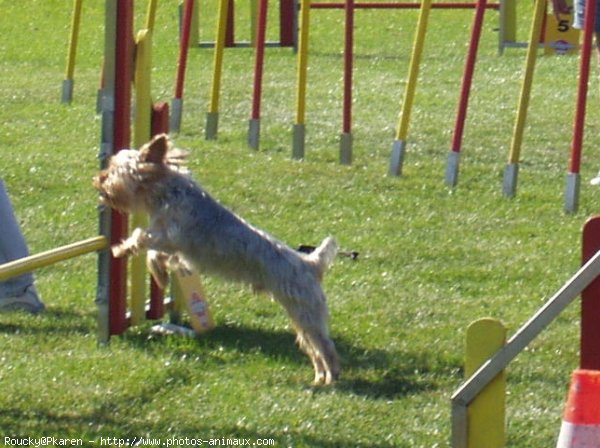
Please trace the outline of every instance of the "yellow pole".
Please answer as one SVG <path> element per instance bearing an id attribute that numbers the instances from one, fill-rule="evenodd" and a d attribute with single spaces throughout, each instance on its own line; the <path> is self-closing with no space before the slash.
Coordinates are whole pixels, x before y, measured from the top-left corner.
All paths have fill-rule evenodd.
<path id="1" fill-rule="evenodd" d="M 504 174 L 503 189 L 504 196 L 513 197 L 516 193 L 519 161 L 524 130 L 529 102 L 538 47 L 539 40 L 546 8 L 546 0 L 535 0 L 534 15 L 532 23 L 526 59 L 525 70 L 525 74 L 522 85 L 519 102 L 508 161 Z"/>
<path id="2" fill-rule="evenodd" d="M 295 122 L 293 126 L 293 137 L 292 158 L 301 160 L 304 156 L 305 134 L 306 89 L 307 79 L 308 51 L 310 12 L 310 0 L 301 0 L 300 9 L 298 43 L 297 70 L 296 110 Z"/>
<path id="3" fill-rule="evenodd" d="M 473 401 L 468 408 L 468 447 L 505 448 L 505 408 L 506 376 L 503 370 Z M 487 318 L 473 322 L 467 329 L 466 348 L 465 377 L 470 377 L 505 344 L 506 336 L 506 329 L 498 320 Z"/>
<path id="4" fill-rule="evenodd" d="M 73 79 L 74 73 L 76 54 L 80 24 L 81 16 L 82 4 L 82 0 L 74 0 L 73 14 L 72 17 L 70 38 L 66 70 L 65 78 L 71 80 Z"/>
<path id="5" fill-rule="evenodd" d="M 546 6 L 546 0 L 536 0 L 534 14 L 526 59 L 525 74 L 522 86 L 511 148 L 509 156 L 509 163 L 518 163 L 519 159 L 521 146 L 529 101 L 538 47 Z"/>
<path id="6" fill-rule="evenodd" d="M 33 271 L 39 268 L 51 265 L 61 261 L 76 257 L 88 253 L 103 250 L 107 248 L 109 243 L 106 237 L 102 236 L 98 236 L 36 254 L 0 265 L 0 282 L 16 276 Z"/>
<path id="7" fill-rule="evenodd" d="M 421 58 L 423 50 L 429 14 L 431 7 L 431 0 L 422 0 L 420 13 L 418 21 L 418 25 L 414 43 L 412 55 L 409 67 L 409 75 L 405 90 L 403 107 L 400 114 L 396 137 L 397 140 L 406 140 L 407 136 L 413 102 L 415 94 L 419 71 Z"/>
<path id="8" fill-rule="evenodd" d="M 134 147 L 139 148 L 151 139 L 151 113 L 152 109 L 151 90 L 151 51 L 152 33 L 148 28 L 139 31 L 136 37 L 136 59 L 134 76 L 135 96 Z M 145 260 L 145 252 L 131 257 L 131 322 L 132 326 L 139 324 L 145 319 L 146 292 L 147 274 Z M 147 216 L 142 213 L 135 213 L 132 218 L 132 228 L 145 228 L 147 224 Z"/>
<path id="9" fill-rule="evenodd" d="M 409 73 L 404 95 L 404 100 L 399 117 L 399 121 L 394 142 L 393 141 L 389 170 L 389 174 L 393 176 L 397 176 L 401 175 L 404 156 L 406 148 L 406 141 L 412 108 L 419 72 L 421 58 L 423 50 L 429 15 L 431 8 L 431 0 L 422 0 L 420 12 L 414 41 L 412 54 L 409 66 Z"/>
<path id="10" fill-rule="evenodd" d="M 296 97 L 297 103 L 295 124 L 304 125 L 305 123 L 306 86 L 307 82 L 308 48 L 310 9 L 310 0 L 301 0 L 301 6 L 299 24 L 298 61 L 297 68 L 297 93 Z"/>
<path id="11" fill-rule="evenodd" d="M 504 48 L 507 44 L 516 42 L 516 30 L 517 32 L 516 21 L 517 16 L 516 11 L 516 0 L 500 0 L 499 19 L 499 54 L 503 54 Z"/>
<path id="12" fill-rule="evenodd" d="M 76 55 L 78 40 L 81 17 L 82 4 L 82 0 L 74 0 L 73 13 L 72 12 L 71 28 L 65 75 L 65 79 L 63 80 L 62 93 L 62 103 L 70 103 L 72 99 L 74 79 L 74 75 Z"/>
<path id="13" fill-rule="evenodd" d="M 145 28 L 151 32 L 155 31 L 154 30 L 157 5 L 157 0 L 149 0 L 147 12 L 146 23 Z"/>
<path id="14" fill-rule="evenodd" d="M 218 116 L 219 98 L 222 70 L 227 22 L 229 0 L 220 0 L 218 14 L 217 35 L 215 43 L 214 55 L 213 72 L 211 95 L 207 117 L 206 130 L 205 134 L 207 139 L 212 139 L 216 138 L 218 123 Z"/>
<path id="15" fill-rule="evenodd" d="M 152 34 L 149 29 L 144 29 L 139 31 L 136 37 L 136 60 L 134 77 L 135 93 L 135 111 L 134 134 L 134 145 L 137 149 L 150 140 L 151 136 L 151 113 L 152 109 L 151 90 L 151 71 L 152 63 L 151 50 Z"/>

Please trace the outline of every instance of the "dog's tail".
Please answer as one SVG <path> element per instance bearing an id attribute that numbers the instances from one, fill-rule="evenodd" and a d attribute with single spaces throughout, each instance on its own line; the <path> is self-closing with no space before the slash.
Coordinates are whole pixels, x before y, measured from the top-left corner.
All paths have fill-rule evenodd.
<path id="1" fill-rule="evenodd" d="M 308 261 L 315 266 L 319 279 L 321 279 L 329 266 L 330 266 L 337 254 L 338 248 L 335 238 L 330 236 L 325 238 L 317 248 L 307 256 Z"/>

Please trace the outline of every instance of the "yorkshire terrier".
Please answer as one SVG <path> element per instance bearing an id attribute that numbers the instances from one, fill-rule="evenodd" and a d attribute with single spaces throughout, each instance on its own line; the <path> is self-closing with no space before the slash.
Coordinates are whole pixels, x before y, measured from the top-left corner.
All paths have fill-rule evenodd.
<path id="1" fill-rule="evenodd" d="M 295 251 L 272 236 L 254 227 L 215 200 L 191 178 L 185 166 L 188 153 L 174 147 L 166 133 L 157 136 L 139 150 L 122 150 L 110 158 L 107 168 L 94 177 L 94 187 L 99 191 L 101 203 L 125 213 L 146 212 L 149 216 L 149 227 L 145 229 L 136 228 L 130 237 L 112 248 L 114 257 L 121 257 L 147 250 L 147 265 L 158 284 L 165 288 L 168 281 L 168 265 L 175 260 L 183 266 L 189 263 L 201 272 L 213 273 L 229 279 L 249 284 L 257 291 L 268 291 L 287 311 L 297 335 L 297 344 L 310 358 L 314 367 L 316 384 L 330 384 L 339 378 L 340 370 L 337 352 L 328 330 L 329 313 L 321 283 L 324 274 L 336 255 L 338 246 L 332 237 L 326 238 L 315 250 L 308 254 Z"/>

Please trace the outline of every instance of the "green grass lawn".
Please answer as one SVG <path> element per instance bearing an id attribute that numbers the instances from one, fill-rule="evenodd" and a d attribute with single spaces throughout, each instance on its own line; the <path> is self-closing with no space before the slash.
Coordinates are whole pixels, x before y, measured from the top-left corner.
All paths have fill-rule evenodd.
<path id="1" fill-rule="evenodd" d="M 109 347 L 96 346 L 96 256 L 88 255 L 37 271 L 37 285 L 49 310 L 44 316 L 0 315 L 0 445 L 6 436 L 75 437 L 100 442 L 100 437 L 221 438 L 274 439 L 280 447 L 441 447 L 450 445 L 450 396 L 463 380 L 464 332 L 471 321 L 488 315 L 504 321 L 511 336 L 579 267 L 581 225 L 599 209 L 598 192 L 587 184 L 598 168 L 600 122 L 596 71 L 592 75 L 583 162 L 580 207 L 576 214 L 563 213 L 563 192 L 568 164 L 579 62 L 576 57 L 539 57 L 524 140 L 517 198 L 509 200 L 502 196 L 502 176 L 510 145 L 526 50 L 511 49 L 497 56 L 497 12 L 486 15 L 463 143 L 459 185 L 453 190 L 444 185 L 444 171 L 450 144 L 473 11 L 432 11 L 409 134 L 403 177 L 387 177 L 389 155 L 402 99 L 418 11 L 356 11 L 354 113 L 354 164 L 348 168 L 337 163 L 341 128 L 343 12 L 317 10 L 311 14 L 306 160 L 291 161 L 291 133 L 295 104 L 295 55 L 288 49 L 267 50 L 260 152 L 247 149 L 246 134 L 251 101 L 253 54 L 251 49 L 226 50 L 218 141 L 204 141 L 204 124 L 210 89 L 212 51 L 195 49 L 190 52 L 181 135 L 174 136 L 178 145 L 192 150 L 191 168 L 194 175 L 211 193 L 246 219 L 292 245 L 316 243 L 332 233 L 344 249 L 360 251 L 358 262 L 339 258 L 325 278 L 333 335 L 343 360 L 343 377 L 334 387 L 312 388 L 312 366 L 297 349 L 287 320 L 279 306 L 245 288 L 206 277 L 205 286 L 218 328 L 198 340 L 150 335 L 148 324 L 113 339 Z M 31 251 L 38 252 L 97 234 L 97 197 L 90 184 L 98 166 L 100 121 L 94 110 L 103 52 L 103 2 L 84 2 L 73 105 L 59 104 L 72 2 L 31 0 L 25 3 L 1 0 L 0 71 L 0 169 Z M 507 419 L 508 447 L 553 446 L 558 435 L 570 374 L 578 366 L 578 305 L 573 305 L 511 364 L 508 373 Z M 160 2 L 154 46 L 153 94 L 157 101 L 172 100 L 177 54 L 177 9 L 173 2 Z M 527 39 L 532 5 L 519 5 L 519 38 Z M 207 6 L 202 40 L 213 39 L 213 10 Z M 138 28 L 147 2 L 138 1 Z M 275 7 L 268 35 L 275 40 Z"/>

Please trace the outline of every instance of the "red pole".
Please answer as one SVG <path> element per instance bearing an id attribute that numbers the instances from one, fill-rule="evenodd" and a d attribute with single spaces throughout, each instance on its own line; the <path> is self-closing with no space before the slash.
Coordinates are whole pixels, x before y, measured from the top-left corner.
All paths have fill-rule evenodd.
<path id="1" fill-rule="evenodd" d="M 586 109 L 586 103 L 588 87 L 592 41 L 594 27 L 596 7 L 596 1 L 586 0 L 584 28 L 584 34 L 581 53 L 580 66 L 580 73 L 575 117 L 571 150 L 570 173 L 578 174 L 580 170 L 581 157 Z"/>
<path id="2" fill-rule="evenodd" d="M 260 119 L 260 110 L 262 91 L 262 84 L 264 60 L 264 56 L 266 32 L 266 25 L 268 9 L 268 0 L 260 0 L 259 4 L 257 30 L 256 43 L 256 54 L 254 76 L 254 80 L 253 97 L 251 119 Z"/>
<path id="3" fill-rule="evenodd" d="M 580 368 L 587 369 L 600 370 L 600 278 L 596 278 L 581 294 L 581 315 L 580 338 Z M 583 229 L 582 246 L 582 265 L 591 259 L 600 248 L 600 216 L 594 216 L 586 222 Z M 594 18 L 594 13 L 590 15 Z"/>
<path id="4" fill-rule="evenodd" d="M 294 33 L 295 19 L 294 21 L 295 13 L 295 0 L 280 0 L 280 12 L 279 16 L 280 22 L 280 46 L 285 47 L 294 47 L 294 39 L 295 31 Z"/>
<path id="5" fill-rule="evenodd" d="M 177 72 L 176 86 L 175 91 L 175 98 L 181 99 L 183 95 L 183 92 L 188 52 L 191 27 L 193 10 L 194 10 L 194 0 L 187 0 L 184 11 L 182 33 L 180 43 L 180 48 Z"/>
<path id="6" fill-rule="evenodd" d="M 115 88 L 114 139 L 113 154 L 130 146 L 131 85 L 133 73 L 133 0 L 118 0 L 117 7 L 115 69 Z M 111 281 L 109 302 L 110 322 L 110 334 L 122 334 L 127 328 L 126 312 L 127 258 L 115 258 L 111 256 L 110 265 L 110 277 Z M 111 245 L 118 244 L 127 237 L 128 227 L 127 216 L 114 210 L 111 214 Z"/>
<path id="7" fill-rule="evenodd" d="M 151 132 L 153 136 L 162 133 L 168 133 L 169 129 L 169 107 L 167 103 L 158 103 L 153 106 L 152 115 Z M 164 292 L 151 277 L 150 300 L 150 307 L 146 316 L 149 319 L 159 319 L 163 317 L 164 313 Z M 189 3 L 192 0 L 188 0 Z"/>
<path id="8" fill-rule="evenodd" d="M 344 61 L 344 83 L 343 106 L 343 134 L 351 134 L 352 106 L 352 82 L 353 60 L 353 38 L 354 16 L 354 0 L 346 0 L 345 7 L 345 38 Z"/>
<path id="9" fill-rule="evenodd" d="M 478 0 L 475 13 L 470 43 L 464 71 L 461 93 L 457 114 L 453 139 L 451 149 L 454 152 L 460 152 L 460 148 L 463 135 L 470 92 L 481 32 L 486 4 L 486 0 Z"/>
<path id="10" fill-rule="evenodd" d="M 234 0 L 229 0 L 227 20 L 226 34 L 225 39 L 225 47 L 235 47 L 235 25 Z"/>

